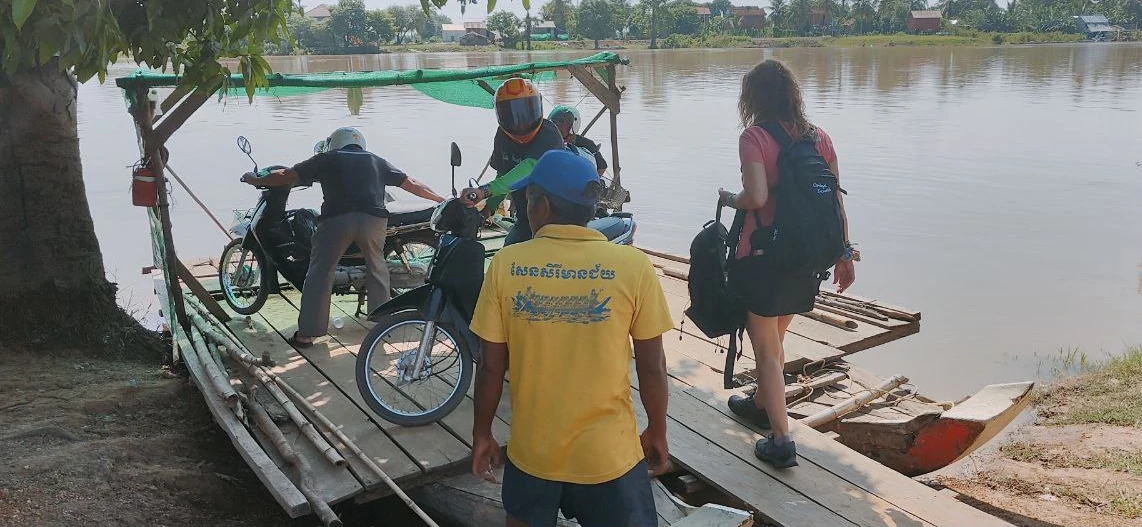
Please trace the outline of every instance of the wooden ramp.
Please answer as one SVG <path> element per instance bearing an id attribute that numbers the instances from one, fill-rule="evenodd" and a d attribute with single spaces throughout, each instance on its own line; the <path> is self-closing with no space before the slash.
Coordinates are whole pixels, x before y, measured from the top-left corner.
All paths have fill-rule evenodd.
<path id="1" fill-rule="evenodd" d="M 777 471 L 756 460 L 751 451 L 761 433 L 737 421 L 724 405 L 730 392 L 724 390 L 718 366 L 725 358 L 717 343 L 690 333 L 691 326 L 683 326 L 665 338 L 672 393 L 669 408 L 668 438 L 674 461 L 768 523 L 785 526 L 917 526 L 1006 525 L 1005 523 L 884 467 L 807 426 L 793 425 L 802 465 L 791 470 Z M 332 314 L 345 320 L 344 328 L 330 327 L 331 336 L 319 339 L 314 347 L 298 351 L 285 342 L 296 327 L 299 292 L 289 291 L 271 296 L 260 312 L 250 317 L 236 316 L 226 325 L 256 357 L 265 354 L 277 362 L 274 371 L 337 425 L 356 445 L 406 489 L 467 472 L 470 452 L 473 406 L 470 396 L 442 422 L 429 426 L 409 428 L 391 424 L 372 414 L 359 395 L 353 371 L 355 356 L 370 324 L 353 316 L 355 297 L 334 297 Z M 332 503 L 354 498 L 363 502 L 389 493 L 357 459 L 340 469 L 327 462 L 289 423 L 281 428 L 313 469 L 310 475 L 321 498 Z M 813 320 L 806 320 L 800 333 L 790 336 L 788 369 L 796 369 L 808 362 L 841 357 L 846 352 L 821 343 L 822 333 L 810 338 Z M 275 453 L 244 452 L 254 471 L 270 473 L 285 466 Z M 685 304 L 685 281 L 661 276 L 678 321 Z M 503 443 L 507 438 L 511 417 L 506 395 L 494 425 L 494 435 Z M 916 330 L 884 330 L 863 334 L 865 339 L 889 340 Z M 278 497 L 291 515 L 305 514 L 309 508 Z M 213 265 L 191 265 L 191 273 L 208 279 Z M 644 418 L 632 369 L 633 396 L 640 421 Z M 242 433 L 230 418 L 226 428 L 233 438 Z M 234 441 L 239 450 L 256 449 L 257 443 Z M 858 347 L 865 343 L 848 335 L 847 346 Z M 276 477 L 284 473 L 296 481 L 298 475 L 281 468 Z M 277 467 L 256 462 L 268 456 Z M 191 369 L 196 378 L 203 372 Z M 227 420 L 215 412 L 220 423 Z"/>

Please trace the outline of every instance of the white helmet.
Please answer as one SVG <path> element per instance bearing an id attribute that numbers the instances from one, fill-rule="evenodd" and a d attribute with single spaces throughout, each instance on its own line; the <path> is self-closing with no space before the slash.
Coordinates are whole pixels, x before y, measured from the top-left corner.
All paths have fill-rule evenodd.
<path id="1" fill-rule="evenodd" d="M 350 145 L 356 145 L 363 149 L 367 149 L 365 139 L 362 133 L 356 129 L 351 127 L 343 127 L 337 129 L 330 134 L 325 143 L 324 151 L 330 151 L 340 149 Z"/>
<path id="2" fill-rule="evenodd" d="M 568 106 L 558 106 L 549 113 L 548 119 L 556 123 L 570 121 L 570 130 L 572 134 L 578 134 L 580 122 L 580 114 L 576 107 Z"/>

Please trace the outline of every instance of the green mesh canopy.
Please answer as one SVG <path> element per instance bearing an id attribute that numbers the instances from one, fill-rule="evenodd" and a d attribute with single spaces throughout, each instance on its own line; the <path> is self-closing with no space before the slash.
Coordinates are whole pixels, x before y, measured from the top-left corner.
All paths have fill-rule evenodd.
<path id="1" fill-rule="evenodd" d="M 610 64 L 627 64 L 626 60 L 611 52 L 603 52 L 586 57 L 565 61 L 536 62 L 467 69 L 432 69 L 292 74 L 273 73 L 267 76 L 269 88 L 257 90 L 257 94 L 278 97 L 307 94 L 330 88 L 355 88 L 409 85 L 432 98 L 453 104 L 492 109 L 493 100 L 489 90 L 493 91 L 509 76 L 524 76 L 540 81 L 554 79 L 553 71 L 571 66 L 599 67 Z M 131 75 L 120 77 L 115 80 L 117 86 L 128 91 L 150 88 L 179 86 L 180 78 L 174 74 L 139 71 Z M 245 95 L 243 75 L 233 74 L 228 77 L 228 95 Z"/>

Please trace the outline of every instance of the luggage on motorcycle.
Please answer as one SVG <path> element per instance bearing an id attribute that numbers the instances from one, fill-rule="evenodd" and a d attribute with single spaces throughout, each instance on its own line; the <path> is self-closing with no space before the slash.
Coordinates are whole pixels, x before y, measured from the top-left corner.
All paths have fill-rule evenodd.
<path id="1" fill-rule="evenodd" d="M 706 223 L 692 242 L 690 252 L 690 269 L 688 279 L 690 305 L 684 313 L 707 337 L 714 338 L 731 335 L 724 373 L 725 388 L 733 388 L 733 366 L 738 350 L 740 336 L 745 324 L 745 311 L 736 295 L 728 288 L 728 263 L 734 256 L 745 214 L 738 210 L 732 226 L 728 231 L 721 222 L 722 207 L 719 203 L 715 219 Z"/>
<path id="2" fill-rule="evenodd" d="M 817 131 L 813 130 L 797 140 L 792 139 L 781 124 L 775 121 L 764 121 L 757 125 L 769 133 L 781 147 L 777 162 L 780 182 L 771 190 L 776 203 L 772 237 L 765 247 L 753 247 L 763 249 L 776 269 L 795 272 L 806 271 L 823 276 L 844 254 L 844 226 L 838 193 L 846 192 L 839 187 L 837 178 L 817 148 Z"/>

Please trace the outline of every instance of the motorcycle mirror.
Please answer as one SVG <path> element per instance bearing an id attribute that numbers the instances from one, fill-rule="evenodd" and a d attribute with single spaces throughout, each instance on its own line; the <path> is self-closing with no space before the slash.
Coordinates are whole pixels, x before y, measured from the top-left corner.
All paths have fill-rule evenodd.
<path id="1" fill-rule="evenodd" d="M 237 144 L 240 150 L 244 153 L 248 155 L 252 154 L 252 148 L 247 138 L 243 136 L 239 136 L 237 139 Z"/>
<path id="2" fill-rule="evenodd" d="M 455 142 L 451 142 L 451 167 L 457 167 L 461 166 L 462 158 L 460 148 Z"/>
<path id="3" fill-rule="evenodd" d="M 324 140 L 322 141 L 318 141 L 314 146 L 313 150 L 314 154 L 316 154 L 324 152 L 326 142 Z"/>

